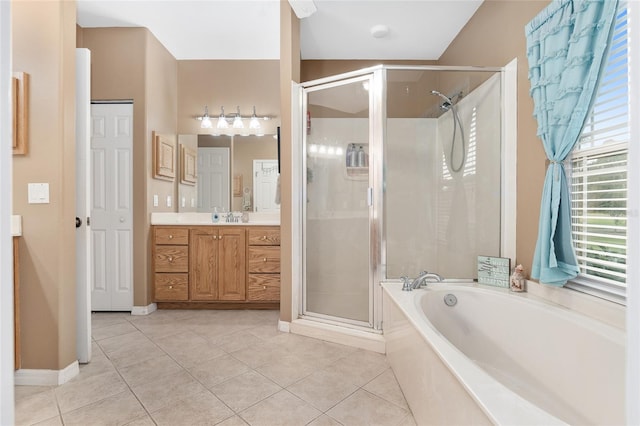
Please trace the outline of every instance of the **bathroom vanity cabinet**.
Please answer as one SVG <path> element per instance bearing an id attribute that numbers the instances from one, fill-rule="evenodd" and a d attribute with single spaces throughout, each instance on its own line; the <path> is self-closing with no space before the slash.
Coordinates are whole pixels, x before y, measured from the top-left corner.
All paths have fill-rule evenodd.
<path id="1" fill-rule="evenodd" d="M 246 226 L 234 225 L 180 226 L 154 225 L 152 229 L 153 247 L 152 251 L 154 300 L 160 308 L 278 308 L 280 295 L 280 232 L 278 226 Z"/>

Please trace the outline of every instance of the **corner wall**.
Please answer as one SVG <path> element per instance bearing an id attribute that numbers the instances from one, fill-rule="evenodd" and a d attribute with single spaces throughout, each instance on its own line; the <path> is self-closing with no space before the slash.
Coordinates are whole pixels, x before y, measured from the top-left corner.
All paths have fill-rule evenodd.
<path id="1" fill-rule="evenodd" d="M 76 361 L 75 289 L 75 228 L 73 222 L 75 215 L 75 78 L 76 10 L 74 2 L 60 1 L 35 2 L 15 1 L 12 5 L 12 30 L 13 70 L 30 73 L 29 138 L 29 151 L 26 156 L 13 156 L 13 213 L 22 215 L 23 233 L 20 249 L 22 367 L 26 369 L 42 369 L 61 370 Z M 50 183 L 50 204 L 29 204 L 27 198 L 27 183 Z"/>
<path id="2" fill-rule="evenodd" d="M 528 273 L 531 269 L 537 236 L 540 203 L 545 172 L 545 156 L 541 142 L 537 136 L 537 124 L 533 116 L 533 101 L 529 95 L 528 66 L 524 28 L 527 23 L 549 4 L 549 1 L 506 1 L 486 0 L 480 7 L 438 61 L 438 65 L 504 66 L 514 58 L 518 58 L 517 95 L 518 99 L 517 132 L 517 199 L 516 264 L 522 263 Z"/>

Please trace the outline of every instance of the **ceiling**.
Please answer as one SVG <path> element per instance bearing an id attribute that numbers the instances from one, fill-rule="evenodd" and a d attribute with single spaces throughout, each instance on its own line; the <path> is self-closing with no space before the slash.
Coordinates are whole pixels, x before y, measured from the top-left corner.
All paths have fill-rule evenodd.
<path id="1" fill-rule="evenodd" d="M 196 59 L 279 59 L 279 0 L 77 0 L 77 20 L 80 27 L 147 27 L 177 60 Z M 301 20 L 301 59 L 395 59 L 436 60 L 440 56 L 481 4 L 483 0 L 315 0 L 317 12 Z M 372 37 L 371 28 L 376 25 L 386 25 L 390 31 L 384 38 Z"/>

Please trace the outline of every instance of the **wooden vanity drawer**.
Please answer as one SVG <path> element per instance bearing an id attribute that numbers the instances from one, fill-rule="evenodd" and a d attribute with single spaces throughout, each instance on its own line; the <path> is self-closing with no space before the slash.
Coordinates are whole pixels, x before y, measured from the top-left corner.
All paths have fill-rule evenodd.
<path id="1" fill-rule="evenodd" d="M 272 273 L 276 274 L 280 272 L 280 246 L 268 246 L 258 247 L 250 246 L 248 250 L 248 261 L 249 273 Z"/>
<path id="2" fill-rule="evenodd" d="M 155 272 L 188 272 L 188 246 L 174 246 L 168 245 L 166 246 L 155 246 L 155 267 Z"/>
<path id="3" fill-rule="evenodd" d="M 184 273 L 155 273 L 155 300 L 160 301 L 184 301 L 188 300 L 188 274 Z"/>
<path id="4" fill-rule="evenodd" d="M 250 274 L 248 279 L 247 290 L 247 299 L 251 301 L 274 301 L 280 299 L 280 274 Z"/>
<path id="5" fill-rule="evenodd" d="M 249 228 L 248 233 L 248 245 L 253 246 L 280 246 L 280 230 L 276 228 Z"/>
<path id="6" fill-rule="evenodd" d="M 185 228 L 155 228 L 154 239 L 154 243 L 158 245 L 187 245 L 188 243 L 189 230 Z"/>

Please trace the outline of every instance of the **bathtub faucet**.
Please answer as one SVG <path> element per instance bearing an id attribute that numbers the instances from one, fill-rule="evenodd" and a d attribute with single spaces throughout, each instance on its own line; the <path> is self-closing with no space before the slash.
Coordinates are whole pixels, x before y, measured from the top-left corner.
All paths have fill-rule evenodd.
<path id="1" fill-rule="evenodd" d="M 423 285 L 426 285 L 426 282 L 441 282 L 443 279 L 439 274 L 435 273 L 430 273 L 426 271 L 423 271 L 410 283 L 411 289 L 415 289 L 419 288 Z"/>

